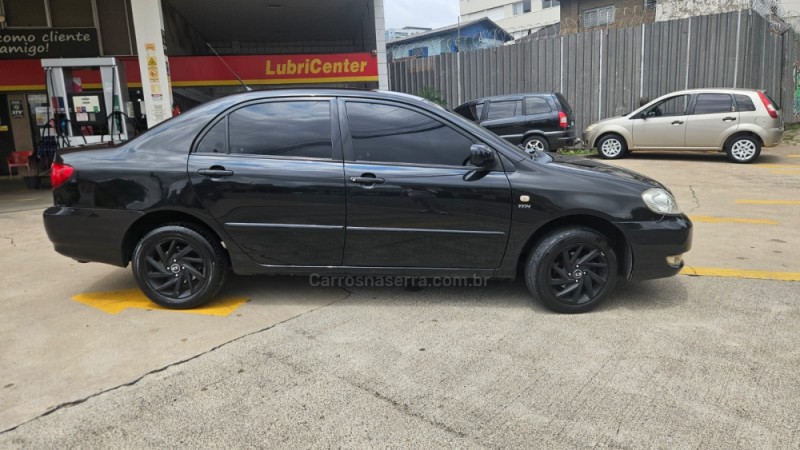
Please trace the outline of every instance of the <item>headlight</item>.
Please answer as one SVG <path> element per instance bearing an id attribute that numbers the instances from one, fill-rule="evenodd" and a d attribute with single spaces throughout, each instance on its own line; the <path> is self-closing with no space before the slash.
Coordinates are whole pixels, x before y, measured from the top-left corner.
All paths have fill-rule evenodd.
<path id="1" fill-rule="evenodd" d="M 670 193 L 663 189 L 659 188 L 652 188 L 642 193 L 642 199 L 649 209 L 655 213 L 669 215 L 679 215 L 681 212 L 674 197 Z"/>

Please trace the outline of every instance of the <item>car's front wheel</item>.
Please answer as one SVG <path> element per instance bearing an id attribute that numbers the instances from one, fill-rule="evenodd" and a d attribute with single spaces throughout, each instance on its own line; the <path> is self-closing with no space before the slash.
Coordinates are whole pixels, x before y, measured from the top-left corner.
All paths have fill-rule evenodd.
<path id="1" fill-rule="evenodd" d="M 553 311 L 564 313 L 579 313 L 588 311 L 599 305 L 613 290 L 618 278 L 616 255 L 607 238 L 593 229 L 581 227 L 569 227 L 556 230 L 545 236 L 531 252 L 528 258 L 525 270 L 526 283 L 531 293 Z"/>
<path id="2" fill-rule="evenodd" d="M 539 136 L 534 136 L 527 138 L 524 142 L 524 148 L 527 153 L 532 154 L 538 151 L 545 152 L 549 152 L 550 148 L 548 141 L 544 138 Z"/>
<path id="3" fill-rule="evenodd" d="M 729 160 L 736 163 L 750 163 L 756 160 L 760 154 L 761 148 L 760 142 L 756 139 L 749 136 L 739 136 L 732 139 L 727 146 L 726 151 Z"/>
<path id="4" fill-rule="evenodd" d="M 602 137 L 597 143 L 596 147 L 600 156 L 606 159 L 618 159 L 624 157 L 627 153 L 628 150 L 627 145 L 623 137 L 615 134 L 611 134 Z"/>
<path id="5" fill-rule="evenodd" d="M 154 302 L 168 308 L 183 309 L 195 307 L 207 302 L 219 291 L 226 281 L 228 269 L 228 262 L 220 242 L 208 233 L 185 225 L 178 224 L 162 226 L 151 231 L 140 240 L 134 251 L 132 259 L 132 269 L 137 282 L 144 294 Z"/>

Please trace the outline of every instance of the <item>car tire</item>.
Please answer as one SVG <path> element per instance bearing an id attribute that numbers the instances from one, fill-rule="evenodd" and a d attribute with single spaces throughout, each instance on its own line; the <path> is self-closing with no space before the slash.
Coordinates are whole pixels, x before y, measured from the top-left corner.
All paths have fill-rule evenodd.
<path id="1" fill-rule="evenodd" d="M 753 162 L 759 157 L 761 150 L 761 145 L 758 140 L 750 136 L 743 135 L 732 138 L 726 147 L 726 152 L 728 159 L 732 162 L 745 164 Z"/>
<path id="2" fill-rule="evenodd" d="M 532 295 L 550 309 L 560 313 L 580 313 L 592 310 L 605 300 L 613 290 L 618 279 L 617 260 L 616 255 L 607 238 L 593 229 L 582 227 L 568 227 L 555 230 L 542 238 L 530 253 L 525 266 L 525 278 L 528 288 Z"/>
<path id="3" fill-rule="evenodd" d="M 605 159 L 619 159 L 624 157 L 628 152 L 627 144 L 622 136 L 615 134 L 610 134 L 603 137 L 597 141 L 596 147 L 600 156 Z"/>
<path id="4" fill-rule="evenodd" d="M 531 154 L 537 151 L 550 152 L 550 147 L 548 142 L 545 138 L 538 136 L 533 136 L 526 139 L 523 144 L 523 148 L 527 153 Z"/>
<path id="5" fill-rule="evenodd" d="M 132 257 L 132 269 L 137 282 L 143 293 L 156 304 L 169 308 L 178 309 L 192 308 L 205 303 L 213 297 L 225 284 L 228 272 L 228 259 L 218 239 L 212 237 L 210 233 L 194 226 L 182 224 L 170 224 L 155 229 L 146 234 L 137 244 Z"/>

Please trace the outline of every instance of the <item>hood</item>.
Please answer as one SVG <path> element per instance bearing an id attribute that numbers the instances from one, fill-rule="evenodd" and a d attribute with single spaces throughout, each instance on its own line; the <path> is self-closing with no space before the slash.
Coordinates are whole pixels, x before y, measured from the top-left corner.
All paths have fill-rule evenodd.
<path id="1" fill-rule="evenodd" d="M 613 178 L 622 178 L 638 182 L 645 185 L 652 187 L 666 188 L 661 183 L 646 176 L 630 170 L 582 157 L 567 156 L 552 154 L 553 160 L 549 164 L 557 168 L 565 169 L 571 171 L 576 171 Z"/>

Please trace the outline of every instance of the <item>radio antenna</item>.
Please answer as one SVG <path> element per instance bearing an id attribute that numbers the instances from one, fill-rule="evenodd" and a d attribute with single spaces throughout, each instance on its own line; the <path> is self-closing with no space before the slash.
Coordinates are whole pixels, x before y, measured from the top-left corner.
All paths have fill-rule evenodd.
<path id="1" fill-rule="evenodd" d="M 225 66 L 248 92 L 254 90 L 246 84 L 238 75 L 226 62 L 218 53 L 208 41 L 206 43 L 208 47 L 220 60 Z"/>

